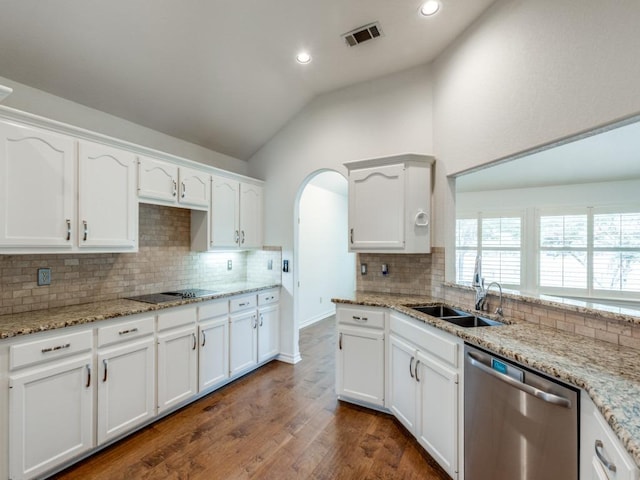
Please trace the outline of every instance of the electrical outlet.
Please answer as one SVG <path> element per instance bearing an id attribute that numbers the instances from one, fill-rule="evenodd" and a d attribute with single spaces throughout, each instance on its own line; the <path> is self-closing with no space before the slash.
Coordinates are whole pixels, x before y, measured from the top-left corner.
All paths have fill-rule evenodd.
<path id="1" fill-rule="evenodd" d="M 39 286 L 43 286 L 50 285 L 51 283 L 51 269 L 49 268 L 39 268 L 37 272 L 37 285 Z"/>
<path id="2" fill-rule="evenodd" d="M 387 264 L 382 264 L 381 267 L 381 272 L 383 276 L 384 276 L 388 275 L 389 271 L 388 266 Z"/>
<path id="3" fill-rule="evenodd" d="M 267 268 L 268 270 L 272 270 L 273 268 L 273 261 L 271 258 L 269 261 L 268 259 Z"/>
<path id="4" fill-rule="evenodd" d="M 232 266 L 232 260 L 228 260 L 227 263 L 227 270 L 231 271 L 233 267 Z"/>
<path id="5" fill-rule="evenodd" d="M 368 267 L 366 263 L 362 263 L 360 266 L 360 271 L 361 275 L 366 275 Z"/>

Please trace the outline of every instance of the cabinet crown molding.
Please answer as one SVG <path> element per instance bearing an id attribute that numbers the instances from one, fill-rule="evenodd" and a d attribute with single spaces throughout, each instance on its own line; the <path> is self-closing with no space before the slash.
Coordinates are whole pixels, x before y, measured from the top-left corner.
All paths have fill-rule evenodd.
<path id="1" fill-rule="evenodd" d="M 435 158 L 433 155 L 414 153 L 404 153 L 383 157 L 379 157 L 368 159 L 363 159 L 344 163 L 344 165 L 349 171 L 357 169 L 387 165 L 404 163 L 405 164 L 421 164 L 425 166 L 430 166 L 435 162 Z"/>

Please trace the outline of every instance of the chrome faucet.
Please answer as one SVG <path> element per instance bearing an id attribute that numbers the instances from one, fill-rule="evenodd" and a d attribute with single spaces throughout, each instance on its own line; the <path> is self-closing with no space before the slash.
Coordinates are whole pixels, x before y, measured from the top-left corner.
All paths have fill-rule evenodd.
<path id="1" fill-rule="evenodd" d="M 475 309 L 479 311 L 484 310 L 487 294 L 490 288 L 495 285 L 499 290 L 499 305 L 495 312 L 495 313 L 501 317 L 503 316 L 502 286 L 497 282 L 491 282 L 485 289 L 484 284 L 484 279 L 481 274 L 481 257 L 479 254 L 476 258 L 476 262 L 474 271 L 474 275 L 472 285 L 476 289 L 475 300 Z"/>

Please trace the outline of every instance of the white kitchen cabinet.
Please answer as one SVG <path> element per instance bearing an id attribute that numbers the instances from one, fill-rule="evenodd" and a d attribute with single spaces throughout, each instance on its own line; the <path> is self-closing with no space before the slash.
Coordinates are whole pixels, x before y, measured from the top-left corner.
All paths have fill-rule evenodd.
<path id="1" fill-rule="evenodd" d="M 98 445 L 107 442 L 151 419 L 155 416 L 155 364 L 154 317 L 142 317 L 120 322 L 116 324 L 98 328 L 98 363 L 96 383 L 98 388 L 97 429 Z"/>
<path id="2" fill-rule="evenodd" d="M 196 323 L 196 307 L 183 307 L 169 310 L 158 314 L 157 357 L 158 413 L 161 413 L 195 396 L 198 390 L 198 345 Z"/>
<path id="3" fill-rule="evenodd" d="M 349 171 L 349 251 L 360 252 L 391 253 L 430 253 L 431 219 L 431 170 L 434 159 L 430 156 L 411 154 L 345 163 Z"/>
<path id="4" fill-rule="evenodd" d="M 336 365 L 336 393 L 340 399 L 381 407 L 385 406 L 385 352 L 384 311 L 377 309 L 352 306 L 347 307 L 338 306 L 336 314 L 338 323 L 338 335 Z"/>
<path id="5" fill-rule="evenodd" d="M 237 376 L 254 368 L 258 364 L 257 349 L 257 331 L 258 323 L 256 309 L 231 315 L 229 332 L 230 340 L 230 373 L 231 377 Z"/>
<path id="6" fill-rule="evenodd" d="M 258 363 L 262 363 L 275 357 L 279 354 L 280 316 L 279 303 L 279 292 L 274 290 L 258 294 Z"/>
<path id="7" fill-rule="evenodd" d="M 73 245 L 73 223 L 76 217 L 75 210 L 75 142 L 73 138 L 41 129 L 15 123 L 2 121 L 0 125 L 0 247 L 27 250 L 38 247 L 42 248 L 53 247 L 62 251 L 71 249 Z"/>
<path id="8" fill-rule="evenodd" d="M 141 201 L 151 203 L 173 206 L 181 206 L 208 211 L 210 200 L 210 175 L 203 171 L 180 166 L 160 160 L 147 157 L 139 156 L 138 183 L 138 194 Z"/>
<path id="9" fill-rule="evenodd" d="M 639 470 L 630 456 L 624 449 L 619 440 L 588 395 L 582 390 L 580 406 L 581 410 L 580 417 L 581 426 L 580 431 L 580 478 L 584 480 L 637 480 L 640 476 Z"/>
<path id="10" fill-rule="evenodd" d="M 83 332 L 70 335 L 46 335 L 10 346 L 9 405 L 9 462 L 10 478 L 15 480 L 41 477 L 43 473 L 93 448 L 94 444 L 94 388 L 92 346 L 92 332 Z"/>
<path id="11" fill-rule="evenodd" d="M 199 373 L 198 392 L 213 388 L 225 382 L 229 377 L 229 313 L 228 302 L 216 300 L 200 306 L 198 310 L 199 324 Z"/>
<path id="12" fill-rule="evenodd" d="M 100 248 L 113 249 L 122 248 L 132 250 L 137 248 L 138 203 L 136 193 L 136 156 L 130 152 L 99 144 L 80 140 L 79 144 L 78 177 L 78 211 L 77 234 L 79 248 Z"/>
<path id="13" fill-rule="evenodd" d="M 236 179 L 213 175 L 211 187 L 212 193 L 210 227 L 210 248 L 257 248 L 262 246 L 263 236 L 262 218 L 263 214 L 262 200 L 263 194 L 263 187 L 258 184 L 243 182 Z"/>
<path id="14" fill-rule="evenodd" d="M 459 384 L 461 377 L 461 340 L 409 317 L 394 313 L 390 315 L 389 390 L 389 407 L 391 411 L 416 438 L 425 449 L 452 478 L 457 479 L 461 438 L 459 419 L 462 415 Z"/>

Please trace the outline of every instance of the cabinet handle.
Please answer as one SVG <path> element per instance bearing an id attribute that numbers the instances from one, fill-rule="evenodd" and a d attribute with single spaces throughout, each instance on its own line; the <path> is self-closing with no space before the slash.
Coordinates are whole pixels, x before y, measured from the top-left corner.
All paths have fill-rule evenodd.
<path id="1" fill-rule="evenodd" d="M 353 319 L 359 321 L 364 321 L 364 322 L 368 321 L 368 319 L 367 317 L 353 316 L 352 317 Z"/>
<path id="2" fill-rule="evenodd" d="M 107 359 L 103 359 L 104 374 L 103 375 L 103 383 L 107 381 L 108 377 L 108 363 Z"/>
<path id="3" fill-rule="evenodd" d="M 204 329 L 201 333 L 202 333 L 202 342 L 201 346 L 204 347 L 206 343 L 206 337 Z"/>
<path id="4" fill-rule="evenodd" d="M 344 334 L 340 333 L 339 336 L 339 349 L 342 350 L 342 335 Z"/>
<path id="5" fill-rule="evenodd" d="M 350 230 L 350 243 L 353 244 L 354 242 L 353 238 L 354 236 L 354 230 L 352 227 Z"/>
<path id="6" fill-rule="evenodd" d="M 196 350 L 197 345 L 197 341 L 195 333 L 192 333 L 193 343 L 193 345 L 192 350 Z"/>
<path id="7" fill-rule="evenodd" d="M 616 465 L 605 457 L 603 451 L 604 446 L 602 440 L 595 440 L 595 451 L 596 455 L 602 464 L 610 471 L 616 473 L 617 469 Z"/>
<path id="8" fill-rule="evenodd" d="M 175 197 L 177 196 L 177 183 L 175 179 L 172 179 L 173 185 L 173 189 L 172 196 Z"/>
<path id="9" fill-rule="evenodd" d="M 182 187 L 182 191 L 181 196 L 183 198 L 185 198 L 186 191 L 186 187 L 184 182 L 181 182 Z"/>
<path id="10" fill-rule="evenodd" d="M 89 364 L 86 365 L 87 373 L 87 379 L 86 388 L 89 388 L 91 385 L 91 368 Z"/>
<path id="11" fill-rule="evenodd" d="M 410 360 L 410 362 L 409 369 L 411 378 L 415 378 L 413 372 L 413 363 L 415 359 L 415 358 L 413 355 Z"/>
<path id="12" fill-rule="evenodd" d="M 241 302 L 243 303 L 239 303 L 239 307 L 241 307 L 249 305 L 249 302 Z"/>
<path id="13" fill-rule="evenodd" d="M 262 327 L 263 325 L 263 314 L 261 314 L 260 317 L 260 322 L 259 326 Z"/>
<path id="14" fill-rule="evenodd" d="M 69 343 L 61 345 L 60 345 L 53 347 L 49 347 L 41 349 L 42 354 L 43 353 L 47 353 L 64 349 L 70 348 L 71 344 Z"/>
<path id="15" fill-rule="evenodd" d="M 88 225 L 86 220 L 83 220 L 83 241 L 87 241 L 88 233 Z"/>
<path id="16" fill-rule="evenodd" d="M 254 314 L 253 317 L 252 317 L 254 321 L 253 324 L 253 328 L 256 329 L 258 325 L 257 318 L 256 314 L 255 316 Z"/>
<path id="17" fill-rule="evenodd" d="M 66 241 L 70 241 L 71 237 L 71 221 L 70 219 L 66 219 L 67 231 L 66 237 Z"/>
<path id="18" fill-rule="evenodd" d="M 118 332 L 119 335 L 126 335 L 126 334 L 138 332 L 138 328 L 136 327 L 134 328 L 121 331 Z"/>
<path id="19" fill-rule="evenodd" d="M 245 232 L 243 229 L 241 232 L 241 244 L 244 244 L 245 242 Z"/>
<path id="20" fill-rule="evenodd" d="M 417 360 L 415 366 L 414 370 L 415 374 L 415 378 L 417 382 L 420 382 L 420 380 L 418 376 L 418 369 L 420 362 L 420 360 Z"/>
<path id="21" fill-rule="evenodd" d="M 239 231 L 237 230 L 235 230 L 235 239 L 234 243 L 239 244 L 240 237 L 239 235 Z"/>

